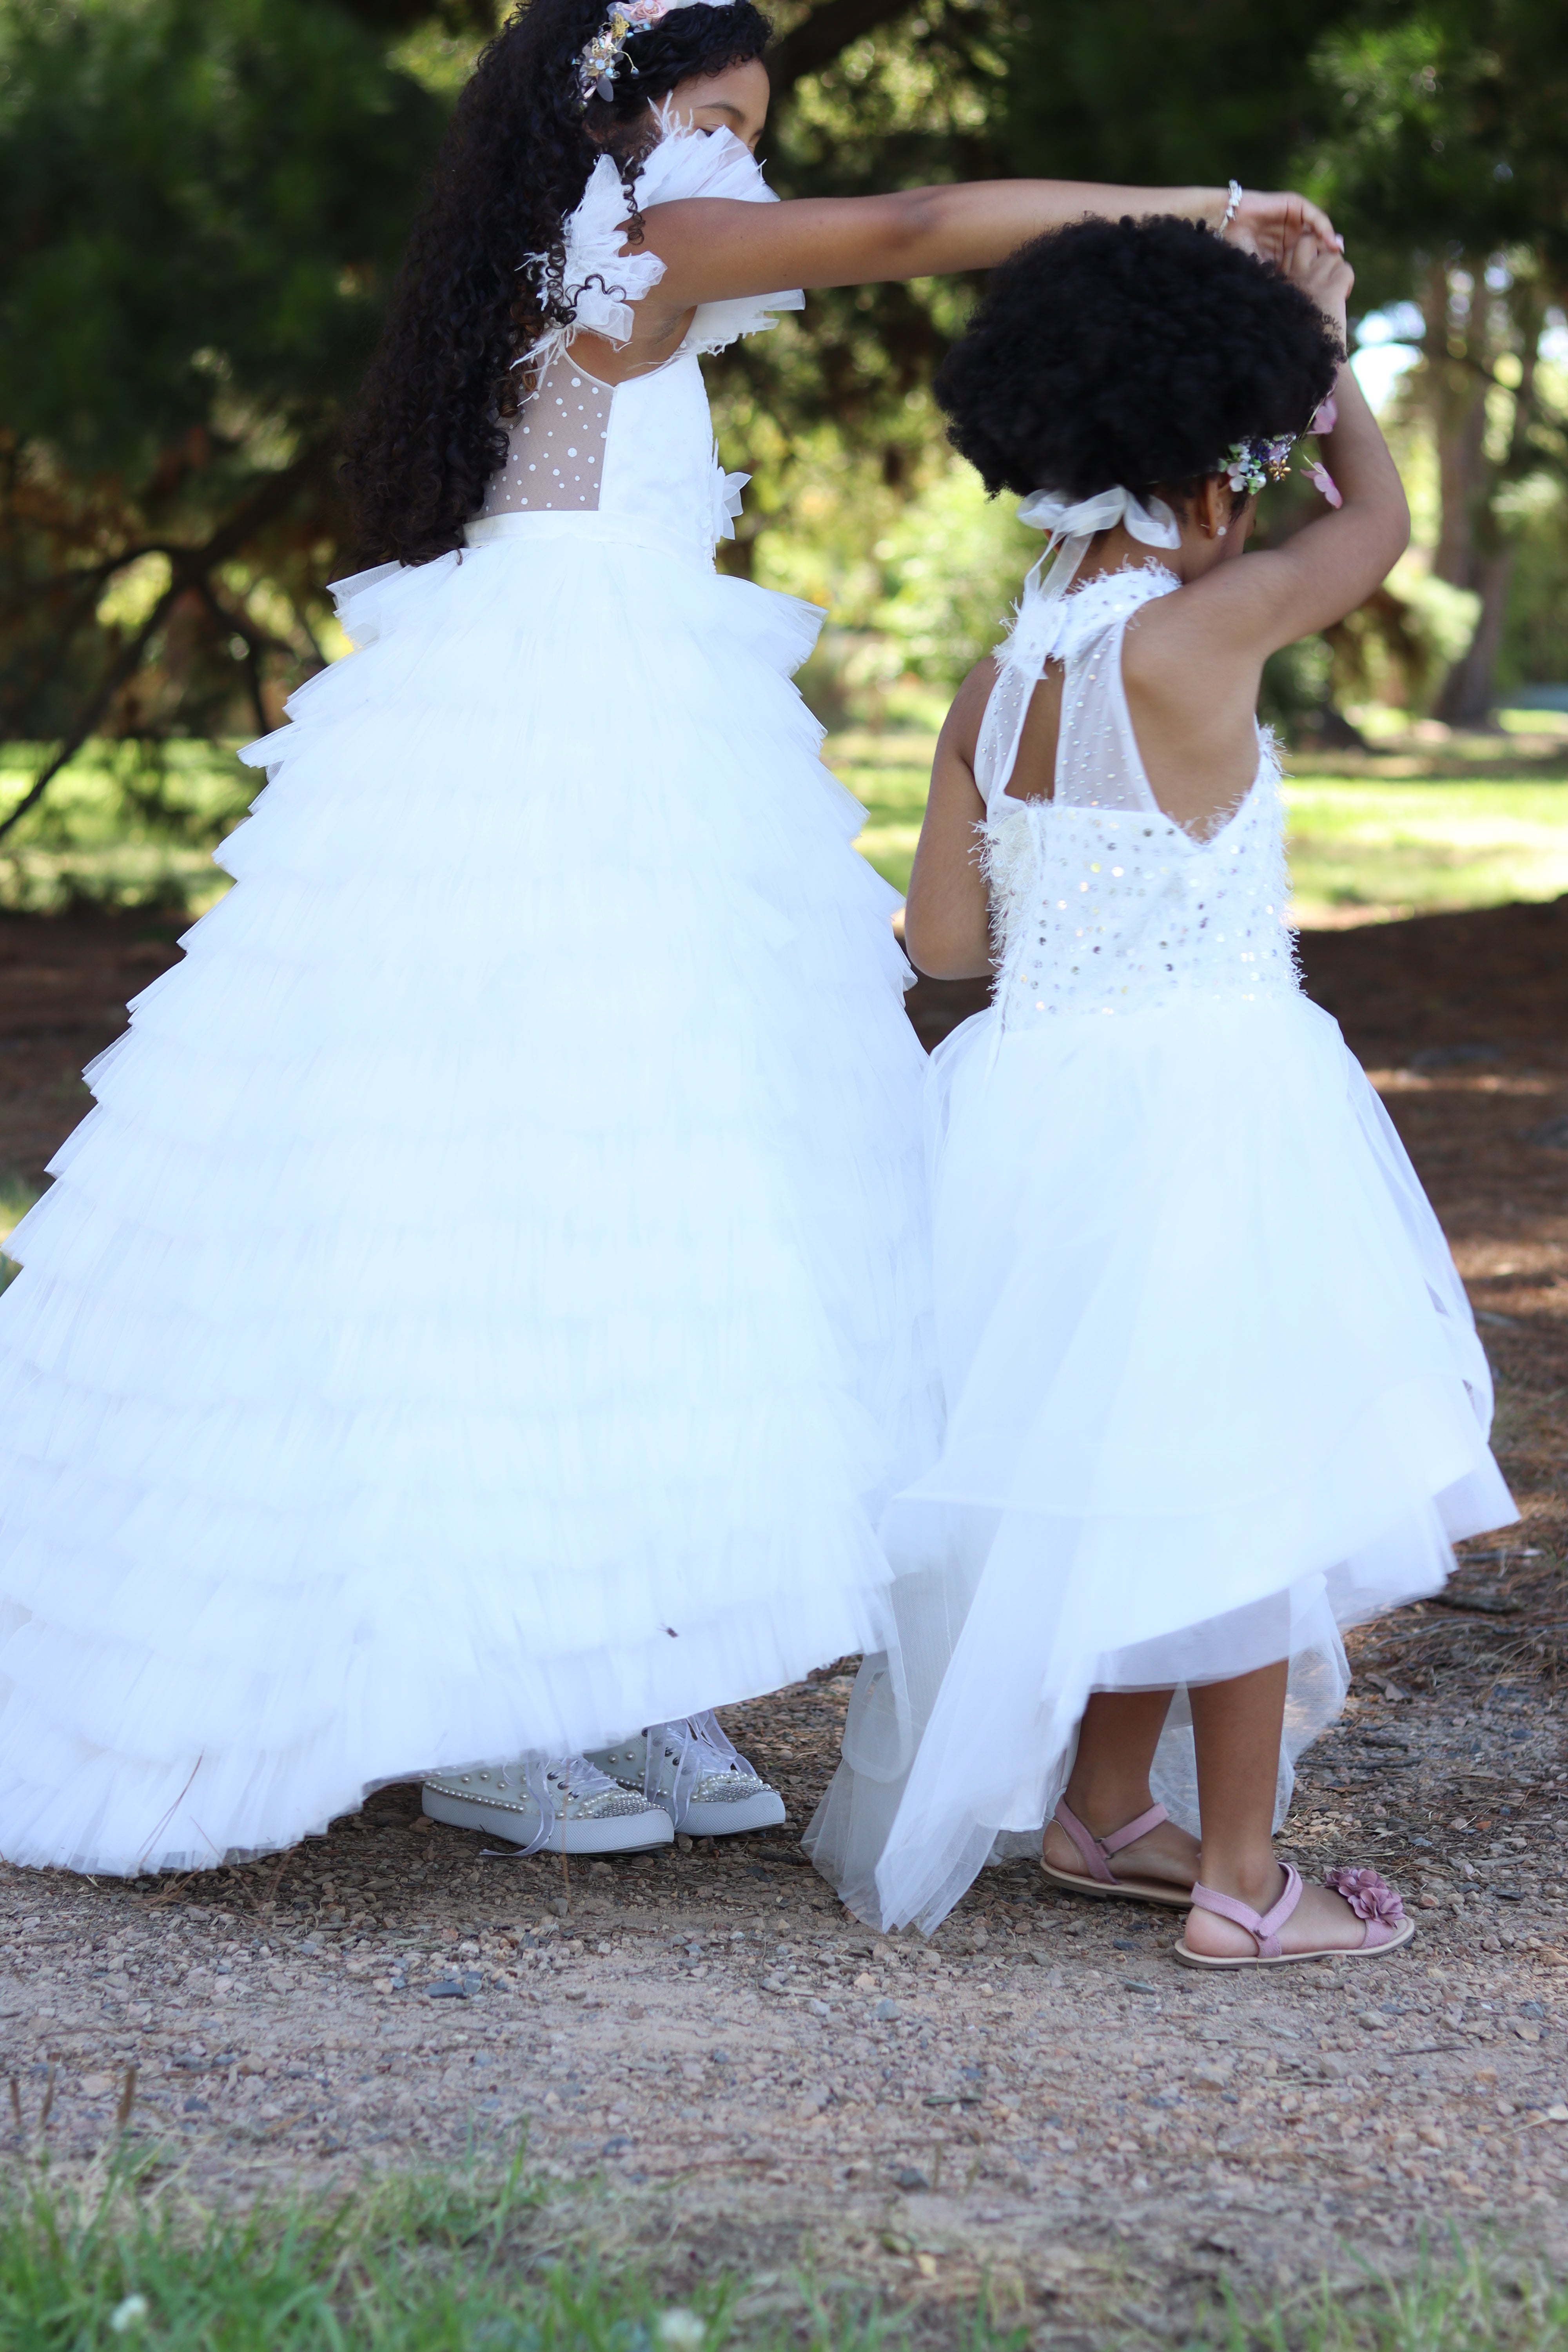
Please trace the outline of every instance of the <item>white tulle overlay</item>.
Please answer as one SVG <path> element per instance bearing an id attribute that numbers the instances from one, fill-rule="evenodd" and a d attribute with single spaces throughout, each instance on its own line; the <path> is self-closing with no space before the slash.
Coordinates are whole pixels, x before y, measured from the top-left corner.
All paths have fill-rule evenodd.
<path id="1" fill-rule="evenodd" d="M 1341 1628 L 1442 1585 L 1455 1540 L 1515 1517 L 1486 1442 L 1492 1388 L 1461 1283 L 1394 1127 L 1331 1021 L 1300 994 L 1283 927 L 1282 816 L 1271 754 L 1231 823 L 1197 843 L 1161 814 L 1142 776 L 1121 687 L 1121 639 L 1141 605 L 1177 583 L 1152 568 L 1097 582 L 1068 599 L 1040 654 L 1066 661 L 1055 800 L 1023 807 L 1005 793 L 1017 737 L 1009 720 L 981 737 L 1001 960 L 996 1003 L 940 1048 L 931 1075 L 938 1333 L 949 1420 L 941 1460 L 891 1503 L 883 1531 L 900 1577 L 895 1643 L 861 1669 L 839 1771 L 810 1830 L 814 1860 L 859 1914 L 881 1926 L 939 1922 L 1005 1835 L 1037 1836 L 1066 1780 L 1083 1706 L 1092 1690 L 1179 1688 L 1156 1766 L 1156 1793 L 1189 1828 L 1198 1826 L 1185 1687 L 1289 1657 L 1292 1664 L 1279 1803 L 1289 1802 L 1292 1759 L 1339 1706 L 1346 1682 Z"/>
<path id="2" fill-rule="evenodd" d="M 24 1268 L 0 1302 L 0 1848 L 11 1860 L 115 1871 L 202 1864 L 289 1844 L 386 1780 L 508 1754 L 580 1750 L 779 1684 L 887 1636 L 879 1510 L 931 1453 L 920 1050 L 906 1022 L 889 891 L 851 849 L 861 812 L 818 761 L 819 730 L 788 679 L 815 638 L 816 610 L 712 572 L 712 434 L 694 355 L 615 393 L 602 511 L 495 517 L 463 553 L 345 583 L 340 606 L 355 651 L 294 697 L 289 726 L 250 752 L 271 782 L 221 856 L 238 886 L 185 938 L 185 960 L 137 1000 L 130 1031 L 90 1071 L 97 1106 L 54 1162 L 55 1182 L 10 1242 Z"/>

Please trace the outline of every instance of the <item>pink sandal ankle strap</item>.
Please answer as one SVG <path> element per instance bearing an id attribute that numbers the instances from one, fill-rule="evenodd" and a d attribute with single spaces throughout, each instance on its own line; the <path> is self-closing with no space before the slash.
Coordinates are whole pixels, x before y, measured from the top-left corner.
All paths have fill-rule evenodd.
<path id="1" fill-rule="evenodd" d="M 1163 1805 L 1155 1804 L 1103 1840 L 1096 1838 L 1070 1810 L 1064 1797 L 1056 1806 L 1055 1818 L 1078 1851 L 1089 1875 L 1104 1885 L 1118 1884 L 1109 1865 L 1110 1857 L 1170 1818 Z"/>
<path id="2" fill-rule="evenodd" d="M 1258 1958 L 1278 1958 L 1282 1954 L 1278 1932 L 1299 1906 L 1303 1887 L 1300 1874 L 1289 1861 L 1282 1865 L 1286 1878 L 1285 1889 L 1268 1913 L 1261 1915 L 1242 1902 L 1196 1882 L 1192 1890 L 1193 1906 L 1229 1920 L 1249 1933 L 1257 1942 Z"/>

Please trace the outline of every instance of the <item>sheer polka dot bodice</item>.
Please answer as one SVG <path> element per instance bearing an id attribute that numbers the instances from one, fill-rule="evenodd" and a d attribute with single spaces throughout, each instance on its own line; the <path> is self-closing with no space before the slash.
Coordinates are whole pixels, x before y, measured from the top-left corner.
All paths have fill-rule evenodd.
<path id="1" fill-rule="evenodd" d="M 557 356 L 543 369 L 534 391 L 510 423 L 508 458 L 489 482 L 482 512 L 486 515 L 515 511 L 598 510 L 614 391 L 574 364 L 569 351 Z"/>
<path id="2" fill-rule="evenodd" d="M 1162 566 L 1149 564 L 1096 579 L 1063 600 L 1042 656 L 1023 667 L 1005 652 L 976 748 L 976 774 L 987 808 L 982 844 L 999 959 L 996 1002 L 1002 1027 L 1015 1030 L 1065 1013 L 1109 1014 L 1155 1009 L 1194 998 L 1242 1001 L 1299 990 L 1293 938 L 1285 922 L 1288 886 L 1279 768 L 1270 739 L 1259 730 L 1259 762 L 1252 786 L 1230 818 L 1205 838 L 1195 838 L 1159 808 L 1143 769 L 1126 702 L 1121 663 L 1125 632 L 1142 604 L 1180 585 Z M 1045 657 L 1062 663 L 1062 707 L 1052 800 L 1022 801 L 1007 793 L 1026 713 Z"/>
<path id="3" fill-rule="evenodd" d="M 635 333 L 635 308 L 663 278 L 666 265 L 650 249 L 626 247 L 627 190 L 615 163 L 602 155 L 562 231 L 561 291 L 571 322 L 552 327 L 524 356 L 538 380 L 508 429 L 508 449 L 465 536 L 472 548 L 520 537 L 609 536 L 663 548 L 711 566 L 717 539 L 732 535 L 745 475 L 726 474 L 718 462 L 700 356 L 773 326 L 778 312 L 803 305 L 798 289 L 700 304 L 676 354 L 611 386 L 574 362 L 574 338 L 585 331 L 621 350 Z M 727 130 L 708 133 L 672 120 L 637 175 L 637 204 L 643 208 L 695 198 L 770 204 L 776 201 L 750 151 Z"/>

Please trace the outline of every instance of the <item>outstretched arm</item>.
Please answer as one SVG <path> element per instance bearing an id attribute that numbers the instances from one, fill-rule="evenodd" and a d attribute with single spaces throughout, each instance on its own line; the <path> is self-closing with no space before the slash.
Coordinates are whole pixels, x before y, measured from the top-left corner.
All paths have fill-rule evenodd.
<path id="1" fill-rule="evenodd" d="M 1227 208 L 1227 190 L 1199 186 L 1162 188 L 1047 180 L 1012 180 L 940 185 L 872 197 L 795 200 L 773 205 L 696 198 L 651 207 L 645 216 L 644 247 L 664 260 L 667 274 L 657 291 L 660 308 L 676 312 L 707 301 L 772 291 L 784 286 L 824 287 L 940 275 L 991 267 L 1040 234 L 1088 216 L 1114 218 L 1173 214 L 1219 226 Z M 1244 197 L 1226 236 L 1268 259 L 1283 258 L 1305 227 L 1330 245 L 1338 243 L 1328 217 L 1300 195 L 1251 194 Z"/>

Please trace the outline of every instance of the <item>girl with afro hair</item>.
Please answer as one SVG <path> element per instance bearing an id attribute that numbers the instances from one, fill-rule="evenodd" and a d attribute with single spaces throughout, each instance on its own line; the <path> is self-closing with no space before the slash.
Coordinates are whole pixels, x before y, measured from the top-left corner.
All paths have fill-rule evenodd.
<path id="1" fill-rule="evenodd" d="M 911 959 L 935 976 L 994 974 L 994 1002 L 940 1048 L 934 1063 L 936 1323 L 948 1421 L 940 1461 L 892 1501 L 882 1528 L 897 1571 L 898 1643 L 862 1670 L 839 1772 L 810 1832 L 816 1862 L 878 1927 L 940 1921 L 1004 1835 L 1026 1832 L 1058 1887 L 1187 1911 L 1177 1958 L 1203 1969 L 1392 1952 L 1414 1929 L 1374 1870 L 1341 1865 L 1310 1886 L 1272 1852 L 1299 1750 L 1337 1710 L 1348 1682 L 1341 1629 L 1442 1586 L 1458 1540 L 1516 1517 L 1488 1445 L 1491 1387 L 1462 1284 L 1395 1132 L 1333 1023 L 1301 993 L 1289 929 L 1278 761 L 1254 715 L 1266 656 L 1360 604 L 1405 547 L 1409 520 L 1397 472 L 1343 357 L 1351 272 L 1337 247 L 1306 232 L 1278 271 L 1176 218 L 1067 226 L 1009 261 L 938 380 L 957 446 L 1049 537 L 1005 643 L 965 681 L 942 735 L 905 921 Z M 1310 427 L 1324 437 L 1312 472 L 1331 508 L 1273 550 L 1246 553 L 1260 496 Z"/>

